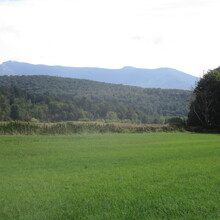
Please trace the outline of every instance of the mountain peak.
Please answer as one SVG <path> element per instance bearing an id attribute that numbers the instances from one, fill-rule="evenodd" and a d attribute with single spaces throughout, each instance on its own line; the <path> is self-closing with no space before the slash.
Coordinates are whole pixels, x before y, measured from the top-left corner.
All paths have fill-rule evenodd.
<path id="1" fill-rule="evenodd" d="M 125 66 L 121 69 L 137 69 L 135 67 L 131 66 Z"/>
<path id="2" fill-rule="evenodd" d="M 19 63 L 16 61 L 8 60 L 10 61 L 6 61 L 1 64 L 8 64 L 15 63 Z"/>

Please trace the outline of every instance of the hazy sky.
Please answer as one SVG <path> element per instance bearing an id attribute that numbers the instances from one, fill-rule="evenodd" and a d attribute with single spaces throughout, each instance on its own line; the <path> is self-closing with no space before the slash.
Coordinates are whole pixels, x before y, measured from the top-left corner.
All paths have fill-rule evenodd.
<path id="1" fill-rule="evenodd" d="M 120 68 L 124 66 L 130 66 L 146 68 L 171 67 L 197 76 L 202 75 L 203 70 L 213 69 L 220 65 L 220 30 L 219 26 L 220 16 L 220 0 L 19 0 L 0 0 L 0 63 L 9 60 L 14 60 L 39 64 L 76 66 L 81 67 L 85 66 L 92 67 Z"/>

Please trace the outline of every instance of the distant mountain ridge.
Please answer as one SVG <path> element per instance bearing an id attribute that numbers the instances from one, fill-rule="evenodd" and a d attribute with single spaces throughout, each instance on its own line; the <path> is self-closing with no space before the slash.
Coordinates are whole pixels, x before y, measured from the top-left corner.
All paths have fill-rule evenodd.
<path id="1" fill-rule="evenodd" d="M 190 90 L 194 87 L 196 82 L 198 78 L 183 72 L 170 68 L 146 69 L 137 68 L 133 67 L 124 67 L 120 69 L 110 69 L 90 67 L 69 67 L 59 66 L 37 65 L 26 63 L 14 61 L 8 61 L 0 64 L 0 76 L 3 75 L 44 75 L 66 77 L 74 78 L 79 79 L 84 79 L 102 82 L 135 86 L 146 88 L 178 89 L 186 90 Z"/>

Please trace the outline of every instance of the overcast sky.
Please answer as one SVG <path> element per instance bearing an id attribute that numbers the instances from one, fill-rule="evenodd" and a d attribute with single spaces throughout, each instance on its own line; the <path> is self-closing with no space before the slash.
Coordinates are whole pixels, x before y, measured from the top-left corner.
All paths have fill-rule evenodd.
<path id="1" fill-rule="evenodd" d="M 19 0 L 0 0 L 0 63 L 9 60 L 28 62 L 36 64 L 61 65 L 80 67 L 93 67 L 120 68 L 124 66 L 131 66 L 145 68 L 169 67 L 177 69 L 193 75 L 201 76 L 204 70 L 212 69 L 220 66 L 220 30 L 219 26 L 220 16 L 220 0 Z"/>

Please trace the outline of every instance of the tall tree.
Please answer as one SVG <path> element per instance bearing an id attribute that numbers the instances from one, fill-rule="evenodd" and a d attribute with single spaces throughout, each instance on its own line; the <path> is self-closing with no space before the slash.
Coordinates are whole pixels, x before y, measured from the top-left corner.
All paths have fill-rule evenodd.
<path id="1" fill-rule="evenodd" d="M 13 104 L 11 107 L 11 114 L 10 112 L 11 119 L 15 120 L 19 120 L 20 119 L 19 106 L 18 104 Z"/>
<path id="2" fill-rule="evenodd" d="M 216 68 L 216 69 L 208 71 L 200 80 L 194 90 L 195 99 L 191 102 L 190 111 L 188 117 L 188 124 L 191 125 L 201 125 L 204 127 L 219 127 L 220 125 L 220 67 Z"/>

